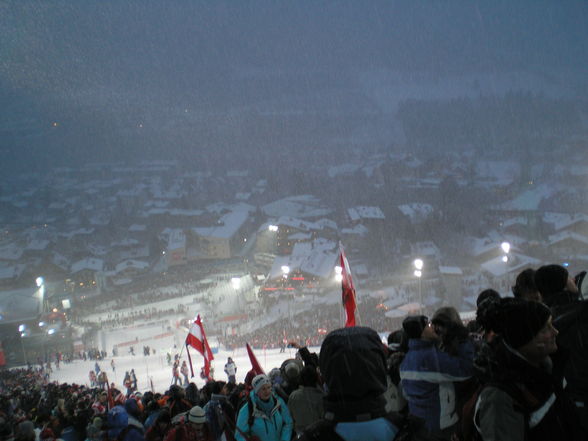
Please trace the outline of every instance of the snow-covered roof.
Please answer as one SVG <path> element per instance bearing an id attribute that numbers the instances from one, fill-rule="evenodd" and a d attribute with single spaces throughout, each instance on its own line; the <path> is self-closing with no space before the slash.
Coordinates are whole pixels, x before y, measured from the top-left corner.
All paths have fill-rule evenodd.
<path id="1" fill-rule="evenodd" d="M 432 205 L 424 203 L 409 203 L 409 204 L 398 205 L 399 210 L 406 216 L 410 218 L 412 222 L 416 221 L 421 220 L 429 216 L 433 211 Z"/>
<path id="2" fill-rule="evenodd" d="M 322 229 L 327 228 L 337 231 L 338 229 L 337 223 L 331 220 L 326 218 L 321 218 L 323 219 L 320 219 L 315 222 L 314 223 Z"/>
<path id="3" fill-rule="evenodd" d="M 66 238 L 70 239 L 78 235 L 90 235 L 94 233 L 95 229 L 93 228 L 78 228 L 80 229 L 73 230 L 69 232 L 60 233 L 59 235 Z"/>
<path id="4" fill-rule="evenodd" d="M 520 167 L 518 164 L 511 161 L 501 161 L 479 160 L 475 162 L 476 176 L 483 179 L 489 179 L 500 185 L 507 185 L 513 182 L 513 181 L 520 173 Z"/>
<path id="5" fill-rule="evenodd" d="M 294 245 L 292 252 L 289 256 L 277 256 L 274 260 L 268 278 L 273 279 L 278 277 L 282 277 L 282 266 L 288 266 L 291 272 L 298 270 L 305 273 L 314 275 L 325 278 L 332 274 L 338 257 L 337 243 L 323 238 L 319 238 L 311 242 L 299 242 Z"/>
<path id="6" fill-rule="evenodd" d="M 103 270 L 104 264 L 102 259 L 94 258 L 87 257 L 72 264 L 70 270 L 71 273 L 74 274 L 83 270 L 89 270 L 98 272 Z"/>
<path id="7" fill-rule="evenodd" d="M 554 245 L 558 243 L 567 239 L 570 239 L 584 244 L 588 244 L 588 237 L 580 234 L 568 231 L 562 231 L 558 233 L 549 236 L 548 241 L 549 239 L 549 245 Z"/>
<path id="8" fill-rule="evenodd" d="M 88 244 L 87 248 L 93 255 L 98 256 L 104 256 L 108 254 L 109 250 L 107 247 L 101 245 L 93 244 Z"/>
<path id="9" fill-rule="evenodd" d="M 351 228 L 345 228 L 341 229 L 341 234 L 344 235 L 358 235 L 362 236 L 367 234 L 369 233 L 369 229 L 362 224 L 358 224 Z"/>
<path id="10" fill-rule="evenodd" d="M 69 267 L 69 261 L 66 257 L 59 253 L 54 251 L 52 254 L 51 261 L 53 264 L 63 269 L 63 270 L 67 270 Z"/>
<path id="11" fill-rule="evenodd" d="M 362 219 L 386 219 L 382 211 L 379 207 L 375 206 L 358 206 L 347 209 L 347 211 L 351 221 L 359 221 Z"/>
<path id="12" fill-rule="evenodd" d="M 439 266 L 439 271 L 441 274 L 452 275 L 463 275 L 463 271 L 459 267 L 447 266 Z"/>
<path id="13" fill-rule="evenodd" d="M 566 213 L 545 213 L 543 217 L 544 222 L 553 224 L 555 230 L 558 231 L 569 227 L 579 222 L 585 221 L 584 222 L 588 221 L 588 215 L 581 213 L 568 214 Z"/>
<path id="14" fill-rule="evenodd" d="M 149 252 L 149 245 L 143 245 L 141 246 L 136 246 L 128 249 L 124 249 L 119 251 L 119 257 L 122 259 L 129 259 L 144 258 L 149 257 L 150 253 Z"/>
<path id="15" fill-rule="evenodd" d="M 166 237 L 167 241 L 168 250 L 172 250 L 186 247 L 186 235 L 182 229 L 174 229 L 166 228 L 161 234 Z"/>
<path id="16" fill-rule="evenodd" d="M 311 233 L 307 233 L 297 232 L 299 233 L 295 233 L 288 236 L 288 239 L 295 240 L 308 240 L 312 238 L 312 234 Z"/>
<path id="17" fill-rule="evenodd" d="M 125 270 L 129 268 L 131 268 L 139 270 L 144 270 L 148 268 L 149 268 L 149 264 L 146 262 L 137 260 L 129 259 L 123 261 L 116 265 L 115 270 L 116 273 L 118 273 Z"/>
<path id="18" fill-rule="evenodd" d="M 251 192 L 240 192 L 235 195 L 235 199 L 239 200 L 243 200 L 243 201 L 247 200 L 251 198 Z"/>
<path id="19" fill-rule="evenodd" d="M 282 216 L 277 220 L 276 225 L 294 228 L 303 231 L 309 231 L 317 229 L 321 229 L 313 222 L 310 222 L 295 218 L 286 216 Z"/>
<path id="20" fill-rule="evenodd" d="M 212 237 L 216 238 L 229 239 L 235 235 L 247 220 L 249 217 L 249 211 L 236 211 L 222 215 L 218 222 L 220 225 L 212 227 L 200 227 L 192 228 L 192 231 L 201 236 L 206 237 Z"/>
<path id="21" fill-rule="evenodd" d="M 538 185 L 521 193 L 513 199 L 498 205 L 495 209 L 509 211 L 537 211 L 539 208 L 542 201 L 552 196 L 558 191 L 554 186 L 542 185 Z"/>
<path id="22" fill-rule="evenodd" d="M 262 209 L 267 216 L 273 217 L 288 216 L 297 218 L 320 217 L 326 216 L 332 212 L 332 210 L 324 206 L 318 198 L 312 195 L 301 195 L 297 196 L 293 196 L 278 200 L 263 206 Z"/>
<path id="23" fill-rule="evenodd" d="M 27 288 L 23 289 L 6 291 L 0 291 L 0 324 L 16 323 L 36 319 L 42 312 L 42 301 L 36 293 L 38 290 Z"/>
<path id="24" fill-rule="evenodd" d="M 7 280 L 19 277 L 27 266 L 23 264 L 18 264 L 16 265 L 0 265 L 0 280 Z"/>
<path id="25" fill-rule="evenodd" d="M 362 167 L 358 164 L 340 164 L 342 165 L 332 166 L 328 167 L 327 173 L 330 178 L 334 178 L 338 176 L 345 175 L 349 175 L 354 173 Z"/>
<path id="26" fill-rule="evenodd" d="M 139 244 L 139 241 L 136 239 L 126 237 L 118 241 L 115 241 L 111 242 L 110 246 L 113 247 L 127 247 L 137 245 Z"/>
<path id="27" fill-rule="evenodd" d="M 27 245 L 26 249 L 29 250 L 38 251 L 45 250 L 51 242 L 48 240 L 36 239 L 32 239 Z"/>
<path id="28" fill-rule="evenodd" d="M 495 277 L 500 277 L 510 273 L 516 272 L 517 273 L 527 267 L 537 266 L 542 261 L 525 255 L 511 253 L 509 261 L 505 263 L 502 259 L 502 256 L 498 256 L 487 261 L 481 264 L 481 268 Z"/>
<path id="29" fill-rule="evenodd" d="M 0 260 L 4 260 L 15 261 L 21 258 L 23 253 L 23 249 L 14 242 L 1 247 L 0 248 Z"/>

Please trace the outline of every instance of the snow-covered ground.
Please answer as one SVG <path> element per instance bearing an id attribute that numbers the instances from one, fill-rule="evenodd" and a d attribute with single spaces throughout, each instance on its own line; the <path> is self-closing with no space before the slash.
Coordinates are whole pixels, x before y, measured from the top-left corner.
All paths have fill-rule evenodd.
<path id="1" fill-rule="evenodd" d="M 117 388 L 124 391 L 122 384 L 125 372 L 134 369 L 138 380 L 138 390 L 144 392 L 151 389 L 151 381 L 154 391 L 164 393 L 169 387 L 172 380 L 172 367 L 167 365 L 166 356 L 163 352 L 158 351 L 155 355 L 147 356 L 139 354 L 135 356 L 129 355 L 114 357 L 115 365 L 115 373 L 111 368 L 110 363 L 113 357 L 109 357 L 98 362 L 101 368 L 106 371 L 110 382 L 114 382 Z M 242 348 L 234 351 L 227 351 L 220 349 L 212 363 L 215 379 L 227 381 L 227 377 L 223 370 L 228 357 L 232 357 L 238 368 L 236 377 L 238 382 L 242 382 L 251 365 L 246 349 Z M 69 364 L 61 364 L 59 370 L 54 369 L 50 379 L 54 381 L 89 385 L 89 372 L 94 369 L 95 361 L 77 360 Z M 279 349 L 263 350 L 254 350 L 257 359 L 267 374 L 273 367 L 280 367 L 283 361 L 295 357 L 296 349 L 286 349 L 286 353 L 280 353 Z M 191 379 L 199 388 L 204 385 L 204 381 L 198 375 L 203 364 L 203 357 L 194 350 L 190 350 L 195 376 Z M 189 362 L 184 349 L 181 359 Z M 309 349 L 318 353 L 319 347 Z"/>

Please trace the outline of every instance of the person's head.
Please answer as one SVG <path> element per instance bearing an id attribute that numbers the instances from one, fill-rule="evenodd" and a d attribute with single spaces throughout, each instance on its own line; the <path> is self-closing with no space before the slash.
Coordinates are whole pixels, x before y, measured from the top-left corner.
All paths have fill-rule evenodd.
<path id="1" fill-rule="evenodd" d="M 535 273 L 534 278 L 535 284 L 544 301 L 549 307 L 565 303 L 577 297 L 578 291 L 574 281 L 570 276 L 566 268 L 560 265 L 553 264 L 541 266 Z"/>
<path id="2" fill-rule="evenodd" d="M 349 327 L 335 330 L 329 333 L 322 344 L 319 357 L 319 366 L 328 391 L 324 401 L 325 411 L 325 418 L 339 420 L 343 419 L 350 420 L 359 418 L 366 419 L 373 419 L 385 413 L 385 400 L 382 394 L 387 390 L 386 364 L 385 347 L 377 333 L 372 329 L 365 327 Z"/>
<path id="3" fill-rule="evenodd" d="M 187 417 L 188 423 L 198 432 L 203 431 L 205 426 L 206 420 L 205 412 L 202 407 L 198 406 L 193 406 L 190 410 Z"/>
<path id="4" fill-rule="evenodd" d="M 171 416 L 169 410 L 165 409 L 164 409 L 162 410 L 161 410 L 156 419 L 155 424 L 162 430 L 171 425 Z"/>
<path id="5" fill-rule="evenodd" d="M 125 401 L 124 405 L 125 409 L 129 415 L 130 415 L 136 418 L 139 418 L 141 412 L 140 411 L 137 401 L 133 398 L 129 398 Z"/>
<path id="6" fill-rule="evenodd" d="M 101 403 L 105 403 L 107 401 L 108 395 L 107 391 L 102 391 L 99 396 L 99 400 Z"/>
<path id="7" fill-rule="evenodd" d="M 476 300 L 476 308 L 479 308 L 482 303 L 488 299 L 493 299 L 497 300 L 500 299 L 500 294 L 496 291 L 493 289 L 489 288 L 484 290 L 480 292 Z"/>
<path id="8" fill-rule="evenodd" d="M 547 306 L 539 302 L 510 298 L 506 298 L 501 301 L 499 313 L 496 317 L 498 321 L 496 327 L 506 343 L 512 348 L 519 352 L 531 363 L 538 364 L 557 350 L 556 337 L 558 332 L 553 326 L 551 312 Z"/>
<path id="9" fill-rule="evenodd" d="M 512 288 L 512 292 L 515 298 L 521 298 L 527 300 L 542 301 L 542 297 L 535 283 L 535 270 L 531 268 L 528 268 L 519 273 L 516 279 L 515 284 Z"/>
<path id="10" fill-rule="evenodd" d="M 271 381 L 267 375 L 263 374 L 259 374 L 253 378 L 252 383 L 252 387 L 256 395 L 263 401 L 268 401 L 270 398 L 272 392 L 272 388 Z"/>
<path id="11" fill-rule="evenodd" d="M 456 309 L 452 307 L 448 306 L 439 308 L 434 314 L 431 321 L 434 327 L 441 329 L 441 331 L 445 331 L 449 328 L 456 326 L 463 326 L 463 323 Z"/>
<path id="12" fill-rule="evenodd" d="M 404 319 L 402 324 L 403 330 L 408 340 L 409 339 L 420 339 L 424 330 L 427 326 L 429 322 L 428 317 L 422 315 L 417 316 L 409 316 Z"/>
<path id="13" fill-rule="evenodd" d="M 301 371 L 300 376 L 300 385 L 307 387 L 313 387 L 317 386 L 318 380 L 318 374 L 315 366 L 311 365 L 305 365 Z"/>

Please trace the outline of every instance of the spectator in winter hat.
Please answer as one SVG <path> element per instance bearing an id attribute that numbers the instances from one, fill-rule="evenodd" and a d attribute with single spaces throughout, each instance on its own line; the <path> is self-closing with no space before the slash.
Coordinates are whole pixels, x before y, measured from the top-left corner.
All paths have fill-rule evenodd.
<path id="1" fill-rule="evenodd" d="M 543 303 L 512 298 L 505 298 L 493 305 L 497 312 L 488 315 L 495 318 L 493 326 L 500 336 L 495 342 L 490 353 L 480 355 L 476 360 L 482 381 L 489 384 L 480 392 L 476 405 L 475 422 L 483 439 L 508 441 L 515 440 L 551 440 L 556 439 L 577 440 L 584 439 L 572 403 L 563 392 L 563 377 L 552 374 L 552 364 L 549 356 L 557 350 L 556 338 L 558 331 L 554 328 L 550 310 Z"/>
<path id="2" fill-rule="evenodd" d="M 319 388 L 317 368 L 312 365 L 308 365 L 302 368 L 300 375 L 300 386 L 289 395 L 288 404 L 295 426 L 295 430 L 298 435 L 302 434 L 304 430 L 320 420 L 323 416 L 324 412 L 323 405 L 323 391 Z"/>
<path id="3" fill-rule="evenodd" d="M 400 415 L 387 413 L 384 395 L 387 388 L 385 348 L 376 331 L 366 327 L 349 327 L 331 331 L 323 342 L 319 356 L 321 374 L 325 382 L 327 393 L 323 403 L 325 412 L 324 419 L 308 428 L 300 439 L 305 441 L 342 438 L 346 440 L 360 441 L 367 439 L 379 441 L 392 440 L 396 437 L 401 421 Z"/>
<path id="4" fill-rule="evenodd" d="M 433 320 L 424 327 L 419 338 L 410 338 L 409 348 L 400 366 L 400 374 L 402 389 L 408 404 L 410 414 L 423 419 L 430 436 L 435 439 L 449 439 L 459 418 L 455 408 L 456 396 L 456 384 L 464 382 L 473 376 L 474 344 L 468 337 L 467 332 L 454 308 L 441 308 L 433 315 Z"/>
<path id="5" fill-rule="evenodd" d="M 249 439 L 253 435 L 257 436 L 263 441 L 290 441 L 293 429 L 293 422 L 288 408 L 284 400 L 272 392 L 272 387 L 271 382 L 268 376 L 264 374 L 259 374 L 253 378 L 251 385 L 253 389 L 248 395 L 246 404 L 242 406 L 238 414 L 236 428 L 235 437 L 237 441 L 244 441 Z"/>
<path id="6" fill-rule="evenodd" d="M 199 406 L 193 406 L 187 413 L 184 422 L 176 426 L 169 431 L 164 441 L 213 441 L 204 410 Z"/>
<path id="7" fill-rule="evenodd" d="M 586 345 L 588 338 L 588 300 L 580 300 L 580 294 L 575 282 L 577 278 L 581 280 L 585 274 L 581 273 L 575 278 L 570 278 L 565 267 L 557 265 L 547 265 L 538 269 L 535 278 L 538 287 L 544 296 L 545 304 L 549 306 L 553 314 L 553 322 L 559 333 L 557 338 L 558 352 L 553 358 L 554 362 L 554 372 L 564 376 L 567 383 L 566 391 L 576 405 L 577 411 L 580 415 L 580 420 L 584 428 L 588 433 L 588 375 L 588 349 Z"/>

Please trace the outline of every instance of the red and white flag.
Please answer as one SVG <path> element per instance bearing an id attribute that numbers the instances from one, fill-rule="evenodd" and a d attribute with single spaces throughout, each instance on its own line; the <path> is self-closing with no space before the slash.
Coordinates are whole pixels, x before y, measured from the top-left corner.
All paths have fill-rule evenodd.
<path id="1" fill-rule="evenodd" d="M 352 327 L 356 325 L 356 296 L 349 265 L 342 246 L 340 246 L 340 261 L 342 281 L 342 301 L 346 315 L 345 327 Z"/>
<path id="2" fill-rule="evenodd" d="M 202 355 L 204 359 L 204 365 L 203 372 L 206 377 L 210 379 L 210 372 L 211 362 L 214 358 L 214 357 L 207 341 L 206 335 L 199 314 L 191 327 L 185 342 L 189 360 L 190 361 L 191 375 L 194 376 L 192 365 L 188 350 L 188 346 L 192 347 Z"/>

